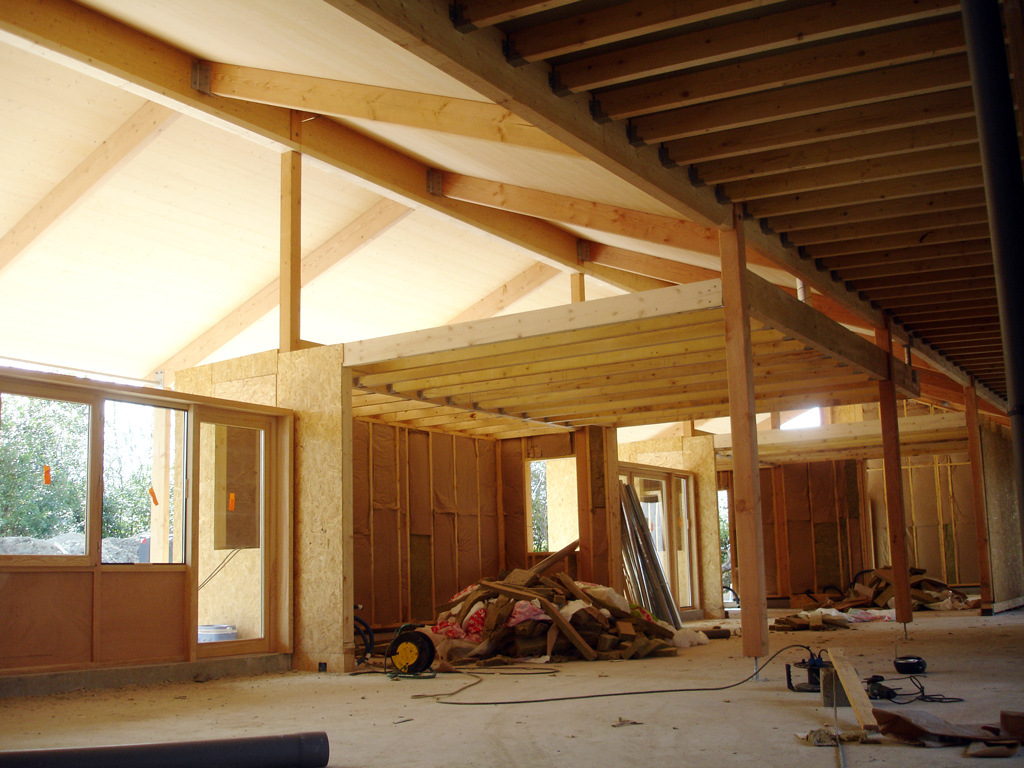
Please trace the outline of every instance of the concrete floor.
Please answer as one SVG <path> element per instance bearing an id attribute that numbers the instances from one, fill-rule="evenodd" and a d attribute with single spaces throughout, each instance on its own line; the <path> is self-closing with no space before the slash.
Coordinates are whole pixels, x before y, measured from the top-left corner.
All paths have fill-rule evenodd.
<path id="1" fill-rule="evenodd" d="M 786 691 L 784 663 L 801 660 L 803 651 L 791 649 L 765 668 L 762 682 L 751 681 L 731 690 L 614 697 L 555 703 L 454 707 L 411 696 L 454 691 L 469 680 L 449 674 L 430 680 L 389 681 L 383 676 L 291 673 L 0 701 L 0 746 L 6 750 L 233 737 L 324 730 L 330 737 L 332 766 L 509 766 L 661 766 L 840 765 L 834 749 L 803 746 L 793 734 L 832 723 L 832 709 L 821 708 L 819 696 Z M 771 633 L 771 652 L 791 643 L 844 648 L 862 676 L 875 673 L 893 677 L 894 638 L 901 637 L 900 652 L 919 654 L 928 661 L 926 691 L 965 699 L 956 704 L 920 703 L 908 706 L 960 723 L 997 723 L 1000 709 L 1024 710 L 1024 609 L 992 617 L 919 613 L 904 643 L 902 625 L 875 624 L 828 632 Z M 454 699 L 461 702 L 521 699 L 624 691 L 728 685 L 754 672 L 751 660 L 742 658 L 739 638 L 681 651 L 679 657 L 621 662 L 568 663 L 553 676 L 491 676 Z M 881 745 L 845 745 L 845 766 L 962 766 L 962 748 L 926 749 L 891 742 Z M 857 727 L 851 709 L 839 709 L 840 728 Z M 1008 763 L 1022 765 L 1024 758 L 1020 753 Z M 621 718 L 637 724 L 615 727 Z"/>

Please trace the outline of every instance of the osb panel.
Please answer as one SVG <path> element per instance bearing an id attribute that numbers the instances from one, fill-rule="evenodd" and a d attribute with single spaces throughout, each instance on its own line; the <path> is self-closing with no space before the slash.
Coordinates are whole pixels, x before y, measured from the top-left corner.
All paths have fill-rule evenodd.
<path id="1" fill-rule="evenodd" d="M 371 533 L 371 509 L 370 476 L 373 471 L 370 450 L 370 423 L 355 419 L 353 433 L 353 533 L 357 536 L 369 537 Z M 358 583 L 359 575 L 358 571 L 356 577 Z"/>
<path id="2" fill-rule="evenodd" d="M 213 383 L 213 396 L 220 398 L 269 406 L 275 406 L 277 402 L 277 375 L 273 374 L 264 376 L 222 381 Z"/>
<path id="3" fill-rule="evenodd" d="M 1010 440 L 987 429 L 981 429 L 991 559 L 993 598 L 996 603 L 1024 597 L 1024 551 L 1021 539 L 1021 512 L 1018 508 L 1015 492 L 1014 469 L 1012 446 Z"/>
<path id="4" fill-rule="evenodd" d="M 375 624 L 396 624 L 402 620 L 401 609 L 401 597 L 400 538 L 398 510 L 390 508 L 383 508 L 375 503 L 373 510 L 373 619 Z"/>
<path id="5" fill-rule="evenodd" d="M 809 462 L 808 468 L 810 499 L 811 519 L 815 524 L 835 522 L 837 518 L 836 489 L 833 462 L 829 461 Z"/>
<path id="6" fill-rule="evenodd" d="M 706 435 L 686 438 L 677 438 L 679 449 L 677 455 L 678 469 L 694 474 L 696 485 L 696 525 L 700 602 L 707 618 L 721 618 L 725 615 L 724 611 L 719 536 L 718 489 L 713 435 Z M 620 447 L 620 461 L 623 455 Z"/>
<path id="7" fill-rule="evenodd" d="M 618 456 L 621 462 L 640 464 L 681 470 L 685 470 L 683 455 L 685 441 L 690 438 L 675 436 L 620 444 Z"/>
<path id="8" fill-rule="evenodd" d="M 373 424 L 371 429 L 372 441 L 372 502 L 374 506 L 397 510 L 399 503 L 397 429 L 387 425 Z"/>
<path id="9" fill-rule="evenodd" d="M 139 662 L 157 660 L 184 659 L 188 651 L 186 643 L 188 574 L 184 571 L 143 571 L 117 572 L 104 570 L 100 575 L 99 634 L 96 662 Z"/>
<path id="10" fill-rule="evenodd" d="M 523 450 L 523 441 L 519 439 L 500 440 L 499 447 L 501 461 L 502 493 L 502 507 L 505 532 L 505 567 L 510 570 L 516 568 L 526 568 L 528 547 L 526 527 L 525 498 L 526 493 Z"/>
<path id="11" fill-rule="evenodd" d="M 526 458 L 531 460 L 564 457 L 574 455 L 573 438 L 573 433 L 559 433 L 561 434 L 544 435 L 527 438 Z"/>
<path id="12" fill-rule="evenodd" d="M 351 606 L 345 604 L 345 572 L 353 566 L 344 562 L 345 530 L 342 506 L 343 490 L 342 348 L 329 346 L 282 354 L 279 360 L 279 405 L 296 411 L 295 438 L 295 496 L 294 519 L 295 573 L 294 585 L 296 668 L 305 668 L 316 660 L 327 662 L 331 669 L 343 669 L 346 636 L 351 637 L 352 615 Z M 351 526 L 351 510 L 346 513 Z"/>
<path id="13" fill-rule="evenodd" d="M 457 557 L 458 545 L 456 526 L 456 515 L 451 513 L 435 513 L 434 518 L 433 557 L 434 585 L 434 604 L 438 605 L 449 601 L 463 587 L 459 585 Z"/>
<path id="14" fill-rule="evenodd" d="M 478 518 L 470 515 L 457 515 L 456 527 L 458 554 L 457 558 L 458 566 L 458 589 L 462 589 L 478 581 L 481 577 L 480 556 L 480 535 Z"/>
<path id="15" fill-rule="evenodd" d="M 266 351 L 232 359 L 210 364 L 212 380 L 214 384 L 243 379 L 251 379 L 276 375 L 278 370 L 278 353 L 276 349 Z"/>
<path id="16" fill-rule="evenodd" d="M 457 511 L 461 514 L 478 515 L 479 497 L 478 481 L 479 482 L 475 439 L 456 435 L 453 439 L 454 449 L 455 483 Z"/>
<path id="17" fill-rule="evenodd" d="M 812 523 L 808 520 L 790 520 L 787 525 L 790 559 L 790 587 L 792 594 L 799 594 L 815 588 L 815 562 L 813 550 L 813 536 Z"/>
<path id="18" fill-rule="evenodd" d="M 432 532 L 431 493 L 430 434 L 419 431 L 408 431 L 408 484 L 410 527 L 410 534 L 416 536 L 430 536 Z"/>
<path id="19" fill-rule="evenodd" d="M 548 533 L 548 551 L 556 552 L 580 537 L 577 473 L 576 462 L 573 458 L 547 460 L 546 468 Z"/>
<path id="20" fill-rule="evenodd" d="M 477 440 L 479 491 L 478 507 L 481 516 L 496 516 L 498 510 L 497 463 L 497 442 L 493 440 Z"/>
<path id="21" fill-rule="evenodd" d="M 174 389 L 179 392 L 203 396 L 213 396 L 213 376 L 209 365 L 201 367 L 179 371 L 174 374 Z"/>
<path id="22" fill-rule="evenodd" d="M 811 521 L 811 510 L 809 496 L 809 486 L 807 464 L 786 464 L 783 469 L 784 475 L 785 503 L 787 521 Z"/>
<path id="23" fill-rule="evenodd" d="M 433 490 L 433 507 L 435 511 L 453 512 L 456 510 L 454 448 L 452 435 L 431 433 L 431 451 Z"/>
<path id="24" fill-rule="evenodd" d="M 83 664 L 92 660 L 92 597 L 93 573 L 47 572 L 0 572 L 0 668 L 7 669 L 65 664 Z"/>

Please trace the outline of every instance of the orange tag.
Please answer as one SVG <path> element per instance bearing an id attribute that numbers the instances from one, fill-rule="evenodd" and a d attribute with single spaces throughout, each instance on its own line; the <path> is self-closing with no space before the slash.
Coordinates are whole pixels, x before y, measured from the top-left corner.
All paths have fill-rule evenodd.
<path id="1" fill-rule="evenodd" d="M 234 511 L 235 507 L 235 494 L 230 492 L 228 503 L 228 511 Z"/>
<path id="2" fill-rule="evenodd" d="M 45 485 L 51 485 L 51 467 L 48 465 L 43 465 L 43 481 Z"/>
<path id="3" fill-rule="evenodd" d="M 149 494 L 151 498 L 153 506 L 159 506 L 159 504 L 154 488 L 150 487 L 149 490 Z"/>

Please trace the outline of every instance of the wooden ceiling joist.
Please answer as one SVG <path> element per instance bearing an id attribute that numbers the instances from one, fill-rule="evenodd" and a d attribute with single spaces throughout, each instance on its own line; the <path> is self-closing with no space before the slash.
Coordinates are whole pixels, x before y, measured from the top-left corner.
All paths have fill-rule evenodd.
<path id="1" fill-rule="evenodd" d="M 682 166 L 758 152 L 798 147 L 816 141 L 832 140 L 884 131 L 900 127 L 931 124 L 972 116 L 974 112 L 970 88 L 963 87 L 955 89 L 853 107 L 728 130 L 699 135 L 664 143 L 661 156 L 667 162 Z"/>
<path id="2" fill-rule="evenodd" d="M 994 285 L 989 287 L 974 290 L 956 291 L 947 291 L 943 293 L 924 296 L 907 296 L 895 300 L 875 299 L 882 307 L 888 308 L 896 306 L 912 308 L 924 306 L 929 307 L 940 306 L 947 302 L 975 299 L 984 300 L 994 303 L 997 299 Z"/>
<path id="3" fill-rule="evenodd" d="M 570 4 L 576 0 L 467 0 L 453 4 L 454 22 L 459 30 L 466 32 L 481 28 L 495 25 Z"/>
<path id="4" fill-rule="evenodd" d="M 885 31 L 875 35 L 829 42 L 769 56 L 729 63 L 646 82 L 615 87 L 595 93 L 595 112 L 613 121 L 720 99 L 731 98 L 761 91 L 963 52 L 965 48 L 962 28 L 958 20 L 943 19 L 914 29 L 912 36 L 906 30 Z"/>
<path id="5" fill-rule="evenodd" d="M 929 273 L 950 273 L 949 271 L 964 268 L 986 267 L 992 264 L 991 254 L 979 254 L 955 256 L 918 261 L 902 261 L 862 267 L 841 267 L 840 271 L 844 280 L 858 286 L 863 286 L 865 281 L 884 277 L 925 276 Z"/>
<path id="6" fill-rule="evenodd" d="M 801 230 L 790 230 L 786 232 L 787 239 L 795 245 L 806 246 L 840 242 L 884 235 L 893 235 L 907 233 L 937 232 L 987 222 L 987 210 L 983 205 L 948 211 L 942 211 L 864 222 L 860 221 Z M 928 243 L 928 238 L 934 235 L 929 234 L 923 242 Z M 959 236 L 958 240 L 967 239 Z"/>
<path id="7" fill-rule="evenodd" d="M 957 55 L 849 75 L 831 80 L 810 82 L 774 91 L 754 93 L 718 102 L 710 102 L 630 119 L 630 131 L 634 141 L 649 144 L 672 141 L 711 132 L 725 131 L 765 123 L 857 107 L 893 98 L 905 98 L 966 87 L 971 83 L 965 55 Z"/>
<path id="8" fill-rule="evenodd" d="M 862 250 L 843 255 L 815 257 L 817 264 L 824 269 L 845 269 L 881 265 L 902 262 L 923 262 L 955 256 L 964 256 L 978 254 L 991 254 L 991 243 L 987 236 L 983 239 L 967 240 L 929 245 L 887 248 L 876 250 Z M 810 255 L 815 253 L 814 249 L 805 247 L 805 251 Z"/>
<path id="9" fill-rule="evenodd" d="M 912 274 L 899 274 L 876 278 L 855 279 L 848 282 L 851 288 L 860 291 L 870 292 L 876 289 L 900 286 L 922 286 L 927 284 L 944 283 L 962 283 L 968 281 L 986 278 L 994 282 L 994 267 L 987 263 L 982 266 L 943 269 L 932 271 L 926 270 L 920 270 Z"/>
<path id="10" fill-rule="evenodd" d="M 36 204 L 0 238 L 0 273 L 45 234 L 68 216 L 92 194 L 166 130 L 178 116 L 176 112 L 154 102 L 147 102 L 101 143 L 77 166 Z"/>
<path id="11" fill-rule="evenodd" d="M 821 40 L 864 32 L 885 26 L 922 20 L 955 12 L 959 6 L 950 0 L 926 0 L 922 2 L 899 0 L 882 5 L 867 4 L 853 0 L 842 0 L 825 6 L 809 6 L 773 14 L 769 24 L 757 17 L 709 29 L 701 30 L 578 59 L 555 68 L 554 75 L 559 87 L 572 92 L 580 92 L 711 64 L 732 58 L 755 55 Z"/>

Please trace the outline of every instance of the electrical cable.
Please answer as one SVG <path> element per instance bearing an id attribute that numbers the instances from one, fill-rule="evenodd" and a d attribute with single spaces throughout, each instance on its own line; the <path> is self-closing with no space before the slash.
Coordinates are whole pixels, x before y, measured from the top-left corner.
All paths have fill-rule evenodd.
<path id="1" fill-rule="evenodd" d="M 813 655 L 811 648 L 800 644 L 793 644 L 782 648 L 769 657 L 760 668 L 747 677 L 737 682 L 723 686 L 629 691 L 542 698 L 537 699 L 475 702 L 447 701 L 440 700 L 455 695 L 469 687 L 478 684 L 479 680 L 450 693 L 434 694 L 430 695 L 422 694 L 412 698 L 433 698 L 438 704 L 470 706 L 490 706 L 520 704 L 530 704 L 628 696 L 672 693 L 709 692 L 727 690 L 743 684 L 757 676 L 760 670 L 764 668 L 783 652 L 795 648 L 801 648 Z"/>
<path id="2" fill-rule="evenodd" d="M 197 591 L 200 590 L 210 582 L 227 564 L 241 549 L 234 549 L 227 555 L 221 561 L 213 570 L 202 583 L 199 584 Z"/>
<path id="3" fill-rule="evenodd" d="M 893 704 L 904 705 L 914 703 L 919 701 L 927 703 L 959 703 L 964 701 L 964 698 L 950 697 L 939 694 L 927 694 L 923 684 L 918 677 L 913 675 L 902 678 L 896 678 L 885 681 L 901 680 L 908 679 L 918 689 L 916 693 L 898 693 L 898 689 L 893 689 L 897 691 L 895 697 L 889 699 Z M 904 700 L 898 700 L 902 697 L 911 697 Z"/>

